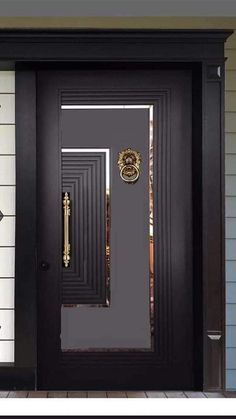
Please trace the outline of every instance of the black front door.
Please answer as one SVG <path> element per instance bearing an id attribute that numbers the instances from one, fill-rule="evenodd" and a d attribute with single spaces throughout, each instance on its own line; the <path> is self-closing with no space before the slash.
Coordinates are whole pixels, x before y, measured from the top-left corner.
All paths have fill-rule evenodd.
<path id="1" fill-rule="evenodd" d="M 192 156 L 191 133 L 191 72 L 187 70 L 145 70 L 133 67 L 132 69 L 90 68 L 74 71 L 38 71 L 37 106 L 38 233 L 38 389 L 194 389 L 192 290 L 193 286 L 192 257 Z"/>

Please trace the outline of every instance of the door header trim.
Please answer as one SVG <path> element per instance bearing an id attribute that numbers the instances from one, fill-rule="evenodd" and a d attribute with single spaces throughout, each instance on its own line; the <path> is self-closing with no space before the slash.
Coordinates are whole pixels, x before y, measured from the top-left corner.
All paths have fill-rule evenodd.
<path id="1" fill-rule="evenodd" d="M 27 30 L 4 30 L 0 31 L 0 58 L 3 62 L 4 68 L 14 68 L 16 62 L 23 61 L 39 62 L 50 61 L 77 61 L 81 62 L 90 61 L 103 62 L 107 61 L 112 62 L 138 62 L 193 61 L 197 61 L 207 59 L 218 59 L 223 56 L 223 45 L 226 40 L 233 32 L 232 30 L 62 30 Z"/>

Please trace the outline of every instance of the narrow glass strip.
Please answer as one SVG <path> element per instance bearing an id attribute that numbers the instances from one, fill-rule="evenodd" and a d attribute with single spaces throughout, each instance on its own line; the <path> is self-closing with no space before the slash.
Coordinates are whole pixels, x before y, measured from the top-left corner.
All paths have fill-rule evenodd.
<path id="1" fill-rule="evenodd" d="M 153 106 L 151 105 L 61 105 L 61 109 L 149 109 Z"/>

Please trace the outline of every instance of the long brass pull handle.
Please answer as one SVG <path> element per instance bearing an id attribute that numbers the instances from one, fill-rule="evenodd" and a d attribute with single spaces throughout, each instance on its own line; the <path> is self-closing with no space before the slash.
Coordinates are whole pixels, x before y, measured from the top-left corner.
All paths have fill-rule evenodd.
<path id="1" fill-rule="evenodd" d="M 69 266 L 70 258 L 70 252 L 71 250 L 69 240 L 69 227 L 70 207 L 70 198 L 68 192 L 65 192 L 63 199 L 64 222 L 64 242 L 63 259 L 64 267 L 68 268 L 67 267 Z"/>

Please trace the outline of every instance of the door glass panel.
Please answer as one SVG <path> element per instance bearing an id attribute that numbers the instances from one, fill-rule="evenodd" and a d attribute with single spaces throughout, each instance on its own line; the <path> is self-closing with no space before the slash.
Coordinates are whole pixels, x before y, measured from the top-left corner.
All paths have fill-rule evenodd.
<path id="1" fill-rule="evenodd" d="M 67 188 L 72 206 L 69 223 L 69 229 L 77 238 L 78 245 L 71 248 L 71 257 L 68 271 L 65 265 L 62 269 L 63 285 L 70 270 L 77 266 L 77 271 L 82 273 L 82 267 L 90 271 L 89 281 L 95 288 L 88 290 L 87 284 L 82 283 L 79 290 L 75 279 L 70 279 L 67 284 L 72 284 L 70 291 L 62 295 L 61 318 L 61 348 L 63 352 L 78 351 L 153 351 L 154 283 L 154 244 L 153 239 L 155 228 L 153 224 L 153 187 L 155 167 L 153 137 L 153 105 L 63 105 L 61 112 L 62 142 L 62 160 L 63 194 Z M 84 227 L 77 221 L 79 208 L 84 208 L 88 213 Z M 118 163 L 121 152 L 130 149 L 126 162 L 127 166 L 124 170 Z M 91 230 L 90 254 L 82 248 Z M 75 177 L 79 178 L 82 172 L 87 181 L 80 181 L 74 191 L 70 188 L 75 182 Z M 137 160 L 132 160 L 133 156 L 132 151 L 140 155 L 140 164 L 137 170 Z M 106 296 L 95 292 L 105 283 Z M 71 170 L 68 169 L 68 155 L 72 159 Z M 96 259 L 97 269 L 90 266 Z M 78 281 L 83 281 L 83 275 L 78 276 Z M 70 299 L 65 301 L 69 293 Z M 106 267 L 99 270 L 98 266 Z M 72 236 L 72 246 L 75 241 Z M 73 205 L 76 200 L 78 205 Z"/>

